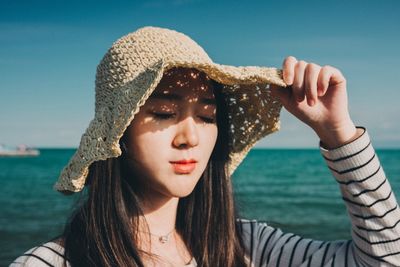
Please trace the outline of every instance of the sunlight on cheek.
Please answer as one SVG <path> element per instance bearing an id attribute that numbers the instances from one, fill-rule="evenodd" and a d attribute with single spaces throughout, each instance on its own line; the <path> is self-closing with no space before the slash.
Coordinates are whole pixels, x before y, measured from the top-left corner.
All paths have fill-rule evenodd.
<path id="1" fill-rule="evenodd" d="M 151 117 L 146 117 L 145 119 L 144 117 L 143 123 L 149 123 L 154 121 L 155 120 Z"/>

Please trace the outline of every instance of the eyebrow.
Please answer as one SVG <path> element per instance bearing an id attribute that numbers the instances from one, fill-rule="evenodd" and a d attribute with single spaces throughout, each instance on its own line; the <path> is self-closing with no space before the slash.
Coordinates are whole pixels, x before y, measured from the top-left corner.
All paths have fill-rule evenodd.
<path id="1" fill-rule="evenodd" d="M 171 93 L 169 94 L 155 93 L 151 95 L 152 100 L 153 99 L 157 99 L 175 101 L 180 101 L 184 98 L 180 95 Z M 216 101 L 215 98 L 200 98 L 200 103 L 210 105 L 216 105 Z"/>

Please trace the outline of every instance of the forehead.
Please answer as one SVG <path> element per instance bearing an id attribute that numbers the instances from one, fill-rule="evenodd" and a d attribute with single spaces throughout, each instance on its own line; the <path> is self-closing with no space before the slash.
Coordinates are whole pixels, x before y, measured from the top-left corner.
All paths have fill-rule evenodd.
<path id="1" fill-rule="evenodd" d="M 211 80 L 205 73 L 193 68 L 174 67 L 166 71 L 163 76 L 160 82 L 156 88 L 153 94 L 168 94 L 172 93 L 175 94 L 186 95 L 190 94 L 200 96 L 198 95 L 213 97 L 213 85 Z"/>

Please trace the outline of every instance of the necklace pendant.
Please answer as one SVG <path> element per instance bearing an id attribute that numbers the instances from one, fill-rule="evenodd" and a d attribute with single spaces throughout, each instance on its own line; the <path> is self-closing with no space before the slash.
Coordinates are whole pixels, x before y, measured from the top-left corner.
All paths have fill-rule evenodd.
<path id="1" fill-rule="evenodd" d="M 161 236 L 160 235 L 159 240 L 161 243 L 166 243 L 168 240 L 169 239 L 168 236 Z"/>

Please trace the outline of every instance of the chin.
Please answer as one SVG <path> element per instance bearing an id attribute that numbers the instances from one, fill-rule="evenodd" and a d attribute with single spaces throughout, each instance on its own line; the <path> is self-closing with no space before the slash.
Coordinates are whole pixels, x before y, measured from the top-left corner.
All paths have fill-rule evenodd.
<path id="1" fill-rule="evenodd" d="M 186 197 L 192 193 L 194 191 L 196 184 L 192 184 L 188 185 L 176 185 L 171 188 L 169 188 L 169 195 L 174 196 L 172 197 L 182 198 Z"/>
<path id="2" fill-rule="evenodd" d="M 186 197 L 192 193 L 194 189 L 194 187 L 193 187 L 189 189 L 177 190 L 176 189 L 171 191 L 170 190 L 170 195 L 177 198 L 182 198 Z"/>
<path id="3" fill-rule="evenodd" d="M 198 178 L 196 174 L 192 177 L 188 176 L 181 176 L 177 178 L 173 184 L 169 184 L 167 189 L 169 192 L 170 196 L 181 198 L 186 197 L 192 193 L 200 179 L 201 179 L 201 175 L 197 175 L 199 176 Z"/>

